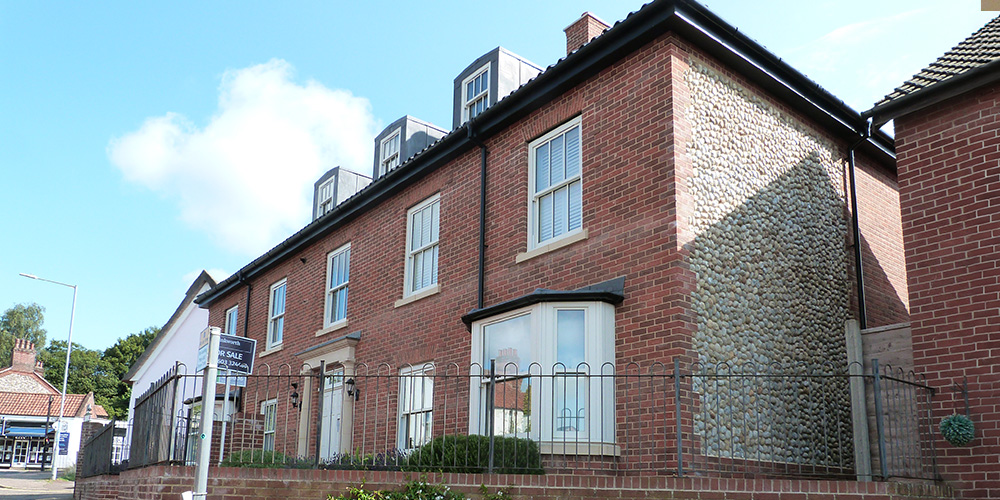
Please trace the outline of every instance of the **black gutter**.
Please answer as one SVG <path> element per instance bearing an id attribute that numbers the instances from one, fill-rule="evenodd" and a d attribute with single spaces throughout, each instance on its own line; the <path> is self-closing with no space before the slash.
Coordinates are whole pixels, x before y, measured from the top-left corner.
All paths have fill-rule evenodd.
<path id="1" fill-rule="evenodd" d="M 878 127 L 897 117 L 906 115 L 985 85 L 1000 81 L 1000 58 L 982 65 L 892 100 L 876 106 L 860 114 L 864 118 L 872 118 L 874 127 Z"/>
<path id="2" fill-rule="evenodd" d="M 857 198 L 858 194 L 855 175 L 856 165 L 855 151 L 857 147 L 869 140 L 871 129 L 867 128 L 860 133 L 860 138 L 849 147 L 848 154 L 848 171 L 851 196 L 853 251 L 856 264 L 855 268 L 858 305 L 859 326 L 861 330 L 867 329 L 867 322 L 866 301 L 863 270 L 863 264 L 861 244 L 861 238 Z"/>
<path id="3" fill-rule="evenodd" d="M 766 90 L 789 101 L 792 107 L 841 133 L 843 137 L 856 137 L 864 122 L 855 111 L 701 5 L 691 0 L 656 0 L 631 14 L 598 37 L 570 54 L 476 117 L 476 135 L 482 142 L 618 61 L 633 51 L 670 31 L 680 34 L 706 52 L 746 72 L 745 76 Z M 240 270 L 246 279 L 250 279 L 332 232 L 474 146 L 468 135 L 460 133 L 465 124 L 404 163 Z M 879 131 L 862 145 L 884 163 L 894 169 L 892 140 Z M 232 276 L 195 300 L 204 309 L 237 285 Z M 799 107 L 796 101 L 808 104 Z"/>
<path id="4" fill-rule="evenodd" d="M 487 165 L 488 149 L 485 144 L 476 137 L 473 127 L 473 122 L 470 120 L 467 128 L 469 140 L 480 147 L 481 154 L 480 177 L 479 224 L 478 270 L 477 308 L 482 308 L 484 304 L 485 286 L 485 277 L 486 221 Z"/>
<path id="5" fill-rule="evenodd" d="M 323 216 L 317 219 L 241 269 L 238 273 L 245 279 L 250 279 L 289 257 L 302 248 L 316 242 L 396 193 L 447 163 L 471 147 L 457 130 L 447 135 L 412 159 L 388 173 Z M 207 308 L 216 300 L 233 290 L 239 283 L 235 274 L 199 297 L 194 301 L 202 308 Z"/>

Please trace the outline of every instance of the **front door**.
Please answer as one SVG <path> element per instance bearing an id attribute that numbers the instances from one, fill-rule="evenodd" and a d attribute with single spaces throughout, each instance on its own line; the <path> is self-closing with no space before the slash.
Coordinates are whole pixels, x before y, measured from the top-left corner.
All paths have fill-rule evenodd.
<path id="1" fill-rule="evenodd" d="M 341 451 L 340 446 L 344 381 L 344 372 L 342 368 L 327 373 L 325 377 L 322 407 L 322 419 L 320 453 L 321 459 L 328 459 L 332 458 Z"/>
<path id="2" fill-rule="evenodd" d="M 14 441 L 14 450 L 13 465 L 18 466 L 26 465 L 29 448 L 29 443 L 27 440 L 19 439 Z"/>

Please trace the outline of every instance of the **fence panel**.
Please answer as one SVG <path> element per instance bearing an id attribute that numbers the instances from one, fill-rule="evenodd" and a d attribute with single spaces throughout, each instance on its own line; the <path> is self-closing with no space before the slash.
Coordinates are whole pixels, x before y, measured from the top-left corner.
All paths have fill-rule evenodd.
<path id="1" fill-rule="evenodd" d="M 232 386 L 228 397 L 221 387 L 213 408 L 212 465 L 302 467 L 502 472 L 595 473 L 619 475 L 700 475 L 718 477 L 798 477 L 853 478 L 856 473 L 848 369 L 831 365 L 694 364 L 687 367 L 677 360 L 671 365 L 540 366 L 494 365 L 489 366 L 356 364 L 348 373 L 344 367 L 259 367 L 257 374 L 229 378 Z M 930 414 L 932 389 L 911 374 L 882 370 L 852 377 L 863 379 L 867 388 L 874 477 L 937 478 Z M 130 431 L 129 468 L 161 463 L 193 464 L 201 441 L 198 434 L 202 410 L 199 376 L 185 374 L 178 366 L 139 397 Z"/>
<path id="2" fill-rule="evenodd" d="M 112 420 L 83 444 L 82 462 L 77 465 L 77 473 L 82 477 L 109 474 L 118 474 L 123 467 L 123 459 L 124 439 L 127 432 L 127 426 L 125 422 Z"/>

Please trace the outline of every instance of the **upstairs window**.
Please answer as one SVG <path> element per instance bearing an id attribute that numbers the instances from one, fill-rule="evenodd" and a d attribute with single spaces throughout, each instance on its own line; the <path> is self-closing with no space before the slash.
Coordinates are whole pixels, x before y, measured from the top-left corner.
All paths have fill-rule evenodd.
<path id="1" fill-rule="evenodd" d="M 380 146 L 380 159 L 378 176 L 383 175 L 401 163 L 400 153 L 401 129 L 396 129 L 390 136 L 382 140 Z"/>
<path id="2" fill-rule="evenodd" d="M 482 67 L 463 81 L 463 122 L 468 120 L 474 118 L 485 110 L 489 105 L 489 95 L 490 65 L 488 64 Z"/>
<path id="3" fill-rule="evenodd" d="M 225 333 L 229 335 L 237 335 L 238 321 L 238 305 L 231 308 L 226 311 L 225 322 Z"/>
<path id="4" fill-rule="evenodd" d="M 320 217 L 334 208 L 333 191 L 333 181 L 337 178 L 335 177 L 320 185 L 317 197 L 317 209 L 316 218 Z"/>
<path id="5" fill-rule="evenodd" d="M 580 231 L 582 226 L 581 127 L 579 116 L 529 144 L 529 190 L 531 194 L 529 210 L 529 250 L 536 248 Z"/>
<path id="6" fill-rule="evenodd" d="M 328 327 L 335 323 L 345 320 L 348 297 L 348 288 L 350 268 L 350 245 L 348 244 L 330 253 L 328 257 L 326 301 L 324 327 Z"/>
<path id="7" fill-rule="evenodd" d="M 271 348 L 282 344 L 286 296 L 287 281 L 283 279 L 271 286 L 270 293 L 269 314 L 267 347 Z"/>
<path id="8" fill-rule="evenodd" d="M 412 208 L 408 212 L 407 237 L 407 256 L 405 276 L 406 282 L 404 295 L 410 295 L 437 284 L 438 278 L 438 254 L 440 195 L 436 194 Z"/>

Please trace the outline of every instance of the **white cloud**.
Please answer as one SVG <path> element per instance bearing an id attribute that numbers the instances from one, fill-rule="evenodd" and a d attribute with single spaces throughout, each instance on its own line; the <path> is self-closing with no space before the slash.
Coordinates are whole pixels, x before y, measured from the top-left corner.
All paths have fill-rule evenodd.
<path id="1" fill-rule="evenodd" d="M 273 60 L 267 63 L 224 73 L 219 89 L 218 109 L 207 125 L 200 129 L 183 116 L 175 113 L 148 118 L 140 128 L 110 141 L 107 154 L 128 181 L 142 185 L 177 202 L 182 222 L 209 235 L 216 243 L 227 250 L 256 257 L 303 226 L 310 218 L 313 182 L 325 171 L 337 165 L 363 173 L 370 170 L 376 124 L 368 100 L 344 90 L 330 89 L 312 80 L 299 84 L 292 80 L 293 66 L 282 60 Z"/>
<path id="2" fill-rule="evenodd" d="M 899 37 L 906 36 L 915 24 L 921 24 L 933 14 L 930 8 L 922 8 L 842 26 L 790 51 L 787 58 L 789 63 L 834 94 L 859 111 L 867 110 L 879 99 L 911 76 L 930 61 L 914 62 L 911 51 L 894 51 L 892 47 L 898 46 Z M 894 57 L 886 57 L 887 53 L 894 53 Z"/>

